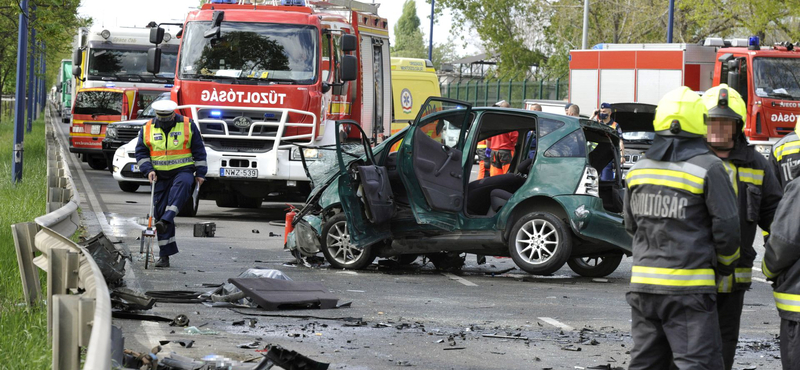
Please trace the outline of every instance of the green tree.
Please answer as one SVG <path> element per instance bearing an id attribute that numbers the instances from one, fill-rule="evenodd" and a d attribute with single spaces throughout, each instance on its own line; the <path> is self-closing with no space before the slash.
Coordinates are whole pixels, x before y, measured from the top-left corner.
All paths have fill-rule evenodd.
<path id="1" fill-rule="evenodd" d="M 406 0 L 403 7 L 403 12 L 394 28 L 395 42 L 391 50 L 392 56 L 398 57 L 419 58 L 427 58 L 427 49 L 424 42 L 423 34 L 420 27 L 421 23 L 417 15 L 415 1 L 413 0 Z"/>
<path id="2" fill-rule="evenodd" d="M 440 71 L 442 63 L 449 63 L 462 57 L 457 50 L 457 44 L 453 37 L 449 37 L 447 42 L 443 43 L 435 43 L 434 46 L 432 56 L 432 62 L 436 70 Z M 427 47 L 426 50 L 427 53 Z"/>

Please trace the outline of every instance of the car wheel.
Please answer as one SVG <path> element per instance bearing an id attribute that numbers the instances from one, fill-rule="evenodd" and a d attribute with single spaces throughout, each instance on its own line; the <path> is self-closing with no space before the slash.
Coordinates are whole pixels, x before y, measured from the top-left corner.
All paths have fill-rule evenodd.
<path id="1" fill-rule="evenodd" d="M 102 156 L 92 155 L 88 157 L 88 164 L 92 169 L 97 170 L 103 170 L 107 167 L 107 163 L 105 157 Z"/>
<path id="2" fill-rule="evenodd" d="M 327 221 L 322 229 L 321 241 L 323 254 L 332 267 L 340 269 L 361 269 L 371 264 L 375 258 L 372 254 L 371 248 L 367 247 L 362 250 L 354 247 L 350 244 L 350 237 L 346 217 L 344 213 L 338 213 Z"/>
<path id="3" fill-rule="evenodd" d="M 118 182 L 119 187 L 122 191 L 132 193 L 137 191 L 140 186 L 139 184 L 132 182 Z"/>
<path id="4" fill-rule="evenodd" d="M 569 259 L 567 263 L 572 270 L 578 274 L 585 277 L 604 277 L 614 272 L 621 262 L 624 255 L 615 253 L 601 256 L 589 257 L 577 257 Z"/>
<path id="5" fill-rule="evenodd" d="M 531 274 L 542 275 L 552 274 L 564 265 L 571 254 L 572 244 L 570 231 L 559 218 L 548 212 L 537 212 L 528 215 L 516 222 L 509 237 L 508 243 L 510 255 L 519 268 Z"/>
<path id="6" fill-rule="evenodd" d="M 233 194 L 223 194 L 218 197 L 215 201 L 217 206 L 223 208 L 234 208 L 238 206 L 238 202 L 236 196 Z"/>

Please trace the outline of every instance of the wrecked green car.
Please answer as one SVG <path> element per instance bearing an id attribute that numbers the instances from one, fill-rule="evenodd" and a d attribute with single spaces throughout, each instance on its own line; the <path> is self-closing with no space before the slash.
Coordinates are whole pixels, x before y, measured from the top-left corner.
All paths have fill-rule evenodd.
<path id="1" fill-rule="evenodd" d="M 567 263 L 578 275 L 595 277 L 608 275 L 618 267 L 624 255 L 631 255 L 631 238 L 623 226 L 618 132 L 607 126 L 581 118 L 506 108 L 472 108 L 468 103 L 442 98 L 429 98 L 411 125 L 373 147 L 361 127 L 353 121 L 336 122 L 337 143 L 335 148 L 303 149 L 303 158 L 314 187 L 306 203 L 294 220 L 294 231 L 288 235 L 287 247 L 299 258 L 322 253 L 334 268 L 359 269 L 368 265 L 378 257 L 412 261 L 419 255 L 436 256 L 442 252 L 511 257 L 519 268 L 531 274 L 550 275 Z M 516 144 L 507 173 L 478 180 L 474 154 L 479 141 L 510 132 L 516 132 Z M 598 174 L 610 161 L 616 163 L 616 176 L 614 181 L 600 181 Z M 445 143 L 445 137 L 458 137 L 453 147 Z"/>

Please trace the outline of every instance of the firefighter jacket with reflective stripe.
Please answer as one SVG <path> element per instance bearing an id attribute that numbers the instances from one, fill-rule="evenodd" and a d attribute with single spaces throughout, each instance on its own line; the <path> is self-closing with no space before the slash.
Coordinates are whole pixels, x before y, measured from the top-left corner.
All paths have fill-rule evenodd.
<path id="1" fill-rule="evenodd" d="M 782 189 L 767 159 L 755 151 L 754 147 L 750 146 L 743 142 L 735 148 L 723 162 L 729 174 L 734 185 L 738 200 L 741 240 L 741 257 L 733 275 L 725 276 L 718 280 L 718 292 L 726 293 L 735 290 L 746 290 L 750 288 L 751 284 L 753 262 L 756 256 L 756 252 L 753 246 L 758 227 L 768 232 L 782 194 Z"/>
<path id="2" fill-rule="evenodd" d="M 142 173 L 147 174 L 151 171 L 157 171 L 160 178 L 171 178 L 174 173 L 181 172 L 194 172 L 196 177 L 205 177 L 207 170 L 206 153 L 200 132 L 189 118 L 175 115 L 175 124 L 170 127 L 164 127 L 161 122 L 148 121 L 141 130 L 138 139 L 136 150 L 136 159 Z"/>
<path id="3" fill-rule="evenodd" d="M 781 318 L 800 322 L 800 228 L 797 223 L 800 218 L 800 179 L 795 179 L 787 184 L 784 196 L 777 209 L 768 242 L 765 249 L 765 254 L 762 264 L 762 270 L 769 280 L 773 281 L 774 297 Z"/>
<path id="4" fill-rule="evenodd" d="M 625 227 L 633 236 L 633 263 L 631 283 L 631 291 L 658 294 L 677 294 L 714 293 L 716 289 L 716 275 L 728 275 L 734 272 L 740 253 L 740 235 L 735 193 L 721 160 L 713 155 L 706 153 L 676 162 L 653 160 L 648 150 L 648 159 L 639 160 L 628 173 L 626 178 L 628 189 L 625 196 Z"/>
<path id="5" fill-rule="evenodd" d="M 800 177 L 800 138 L 798 132 L 800 128 L 799 124 L 795 131 L 785 136 L 774 145 L 770 155 L 769 161 L 773 167 L 774 171 L 780 182 L 783 188 L 791 181 L 796 178 Z"/>

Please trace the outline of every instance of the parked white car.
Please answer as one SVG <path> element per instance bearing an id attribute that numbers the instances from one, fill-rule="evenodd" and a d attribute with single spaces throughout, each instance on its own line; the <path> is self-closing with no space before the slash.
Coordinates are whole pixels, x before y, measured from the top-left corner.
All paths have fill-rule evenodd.
<path id="1" fill-rule="evenodd" d="M 138 138 L 134 139 L 119 147 L 115 152 L 113 158 L 113 177 L 118 183 L 120 189 L 126 192 L 136 192 L 140 185 L 145 185 L 149 183 L 140 171 L 135 158 L 135 150 Z"/>

